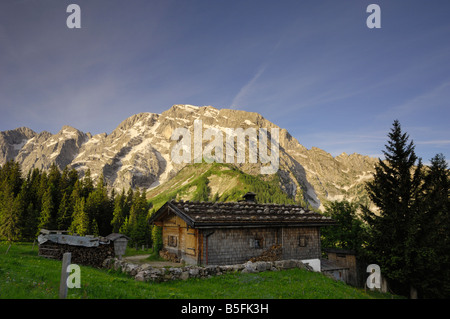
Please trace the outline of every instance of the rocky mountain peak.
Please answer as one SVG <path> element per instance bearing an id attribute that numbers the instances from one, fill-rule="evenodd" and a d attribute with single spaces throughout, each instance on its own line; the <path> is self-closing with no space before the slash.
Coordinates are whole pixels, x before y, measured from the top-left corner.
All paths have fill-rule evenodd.
<path id="1" fill-rule="evenodd" d="M 103 174 L 108 185 L 119 190 L 123 188 L 153 188 L 171 179 L 187 164 L 175 164 L 171 157 L 171 150 L 177 142 L 171 139 L 173 131 L 180 126 L 192 130 L 195 119 L 202 120 L 204 130 L 209 127 L 217 127 L 223 132 L 228 128 L 279 128 L 258 113 L 229 109 L 220 109 L 210 106 L 198 106 L 177 104 L 160 114 L 150 113 L 141 113 L 131 116 L 123 121 L 109 134 L 103 133 L 92 136 L 68 125 L 62 127 L 56 135 L 45 131 L 38 133 L 24 127 L 8 131 L 0 132 L 0 165 L 13 158 L 21 164 L 23 172 L 35 167 L 47 170 L 53 162 L 62 170 L 66 166 L 77 169 L 82 176 L 86 170 L 90 168 L 93 179 Z M 279 133 L 280 153 L 279 174 L 282 189 L 291 195 L 307 201 L 314 207 L 320 207 L 324 201 L 344 198 L 353 199 L 361 196 L 361 184 L 370 178 L 376 159 L 357 154 L 348 155 L 344 153 L 335 158 L 325 151 L 315 147 L 309 150 L 302 145 L 284 129 L 280 128 Z M 235 165 L 245 172 L 251 174 L 260 174 L 261 163 L 252 164 L 244 163 Z"/>
<path id="2" fill-rule="evenodd" d="M 26 127 L 20 127 L 13 130 L 9 130 L 0 132 L 0 164 L 4 163 L 15 158 L 18 154 L 21 148 L 32 138 L 36 136 L 36 133 L 32 130 Z"/>

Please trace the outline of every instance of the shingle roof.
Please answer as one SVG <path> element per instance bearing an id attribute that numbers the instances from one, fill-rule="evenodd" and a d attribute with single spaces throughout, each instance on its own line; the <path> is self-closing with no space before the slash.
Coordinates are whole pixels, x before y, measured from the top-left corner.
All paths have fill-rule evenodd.
<path id="1" fill-rule="evenodd" d="M 275 204 L 262 204 L 251 202 L 205 202 L 173 201 L 168 202 L 155 213 L 149 220 L 150 223 L 163 219 L 165 215 L 170 210 L 185 221 L 190 227 L 197 228 L 228 227 L 260 227 L 264 226 L 268 227 L 275 226 L 320 226 L 334 224 L 332 219 L 314 211 L 307 210 L 297 205 Z"/>

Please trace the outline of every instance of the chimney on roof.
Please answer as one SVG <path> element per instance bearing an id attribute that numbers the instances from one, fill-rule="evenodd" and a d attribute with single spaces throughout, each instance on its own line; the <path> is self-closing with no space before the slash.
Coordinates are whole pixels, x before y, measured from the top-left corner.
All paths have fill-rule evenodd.
<path id="1" fill-rule="evenodd" d="M 244 200 L 242 201 L 256 203 L 256 194 L 252 192 L 248 192 L 244 195 L 243 196 Z"/>

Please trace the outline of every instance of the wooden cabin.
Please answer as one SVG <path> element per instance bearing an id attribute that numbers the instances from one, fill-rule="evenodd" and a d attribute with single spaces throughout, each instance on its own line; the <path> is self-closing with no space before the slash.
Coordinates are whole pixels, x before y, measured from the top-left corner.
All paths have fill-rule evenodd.
<path id="1" fill-rule="evenodd" d="M 244 201 L 236 202 L 208 202 L 170 201 L 161 207 L 150 219 L 151 224 L 162 226 L 163 248 L 181 258 L 188 264 L 207 265 L 222 265 L 244 263 L 250 259 L 261 255 L 274 245 L 281 245 L 282 251 L 280 259 L 298 259 L 310 264 L 315 270 L 320 271 L 320 259 L 321 255 L 320 238 L 320 227 L 335 223 L 330 218 L 315 212 L 307 210 L 297 205 L 271 204 L 257 204 L 254 199 L 255 194 L 247 193 Z"/>

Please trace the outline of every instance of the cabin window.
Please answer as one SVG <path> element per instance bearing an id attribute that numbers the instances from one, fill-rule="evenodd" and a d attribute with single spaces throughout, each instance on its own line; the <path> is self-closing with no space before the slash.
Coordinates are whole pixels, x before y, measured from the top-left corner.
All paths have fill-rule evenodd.
<path id="1" fill-rule="evenodd" d="M 254 238 L 250 239 L 250 248 L 259 249 L 263 248 L 264 243 L 263 242 L 263 238 Z"/>
<path id="2" fill-rule="evenodd" d="M 299 239 L 299 246 L 302 247 L 306 247 L 307 245 L 307 241 L 308 243 L 307 237 L 304 236 L 300 236 Z"/>
<path id="3" fill-rule="evenodd" d="M 175 236 L 168 236 L 168 246 L 171 247 L 177 247 L 177 237 Z"/>

